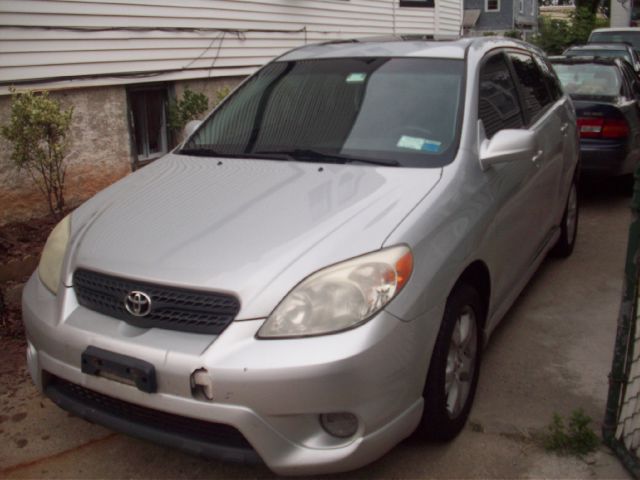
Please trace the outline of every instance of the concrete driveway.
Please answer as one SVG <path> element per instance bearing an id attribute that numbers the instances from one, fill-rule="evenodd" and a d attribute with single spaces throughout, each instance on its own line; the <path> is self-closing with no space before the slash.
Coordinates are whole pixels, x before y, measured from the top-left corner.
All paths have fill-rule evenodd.
<path id="1" fill-rule="evenodd" d="M 583 460 L 545 452 L 535 438 L 549 423 L 554 412 L 567 416 L 576 408 L 583 408 L 594 420 L 597 434 L 604 411 L 622 281 L 629 218 L 628 199 L 617 193 L 614 185 L 606 188 L 592 188 L 584 194 L 578 243 L 573 256 L 567 260 L 547 260 L 498 329 L 486 350 L 476 402 L 468 426 L 455 441 L 443 445 L 407 440 L 369 467 L 334 478 L 443 478 L 630 478 L 617 460 L 605 447 Z M 3 340 L 0 355 L 0 478 L 253 478 L 274 476 L 264 467 L 250 467 L 205 460 L 115 433 L 70 416 L 37 393 L 27 378 L 22 345 Z"/>

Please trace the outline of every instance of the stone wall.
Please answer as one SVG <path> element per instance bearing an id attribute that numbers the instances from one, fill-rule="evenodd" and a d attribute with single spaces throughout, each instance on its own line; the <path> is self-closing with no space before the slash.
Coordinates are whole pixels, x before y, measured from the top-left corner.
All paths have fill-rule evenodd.
<path id="1" fill-rule="evenodd" d="M 65 109 L 73 104 L 74 110 L 66 179 L 66 200 L 69 205 L 78 204 L 131 171 L 131 161 L 127 117 L 126 92 L 123 86 L 66 90 L 58 92 L 51 92 L 51 97 L 59 100 Z M 48 208 L 45 199 L 25 172 L 17 172 L 10 163 L 12 145 L 0 138 L 0 225 L 48 214 Z M 0 124 L 6 124 L 10 118 L 11 99 L 8 95 L 0 98 Z"/>

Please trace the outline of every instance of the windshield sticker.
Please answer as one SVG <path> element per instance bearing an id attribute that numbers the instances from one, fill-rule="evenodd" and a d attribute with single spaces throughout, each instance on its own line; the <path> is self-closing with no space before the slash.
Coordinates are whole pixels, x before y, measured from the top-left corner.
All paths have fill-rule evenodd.
<path id="1" fill-rule="evenodd" d="M 397 147 L 404 148 L 432 153 L 436 153 L 440 151 L 441 142 L 422 138 L 402 135 L 397 143 Z"/>
<path id="2" fill-rule="evenodd" d="M 349 83 L 361 83 L 365 81 L 366 77 L 366 73 L 352 73 L 347 77 L 346 82 Z"/>
<path id="3" fill-rule="evenodd" d="M 422 146 L 421 150 L 424 151 L 432 153 L 436 153 L 440 152 L 441 142 L 430 140 L 425 140 Z"/>

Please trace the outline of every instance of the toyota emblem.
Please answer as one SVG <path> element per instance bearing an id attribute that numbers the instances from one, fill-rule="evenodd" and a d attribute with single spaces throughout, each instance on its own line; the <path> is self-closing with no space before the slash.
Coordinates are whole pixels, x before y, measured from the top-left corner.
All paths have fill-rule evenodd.
<path id="1" fill-rule="evenodd" d="M 138 317 L 142 317 L 148 315 L 151 310 L 151 300 L 150 296 L 143 292 L 139 291 L 131 291 L 125 298 L 124 302 L 126 310 L 131 314 Z"/>

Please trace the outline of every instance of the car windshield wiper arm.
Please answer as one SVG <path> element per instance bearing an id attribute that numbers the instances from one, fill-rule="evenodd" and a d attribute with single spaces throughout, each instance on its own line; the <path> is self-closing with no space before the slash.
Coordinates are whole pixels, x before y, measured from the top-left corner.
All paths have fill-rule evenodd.
<path id="1" fill-rule="evenodd" d="M 311 149 L 293 149 L 291 150 L 264 151 L 256 152 L 258 154 L 269 154 L 284 155 L 294 160 L 303 161 L 342 163 L 365 163 L 386 166 L 398 166 L 401 164 L 394 160 L 381 160 L 356 157 L 348 155 L 327 153 Z"/>
<path id="2" fill-rule="evenodd" d="M 185 148 L 178 151 L 178 154 L 195 156 L 229 158 L 245 158 L 249 159 L 254 158 L 280 160 L 292 160 L 291 156 L 277 152 L 258 152 L 242 153 L 220 152 L 213 149 L 202 147 L 204 148 Z"/>

